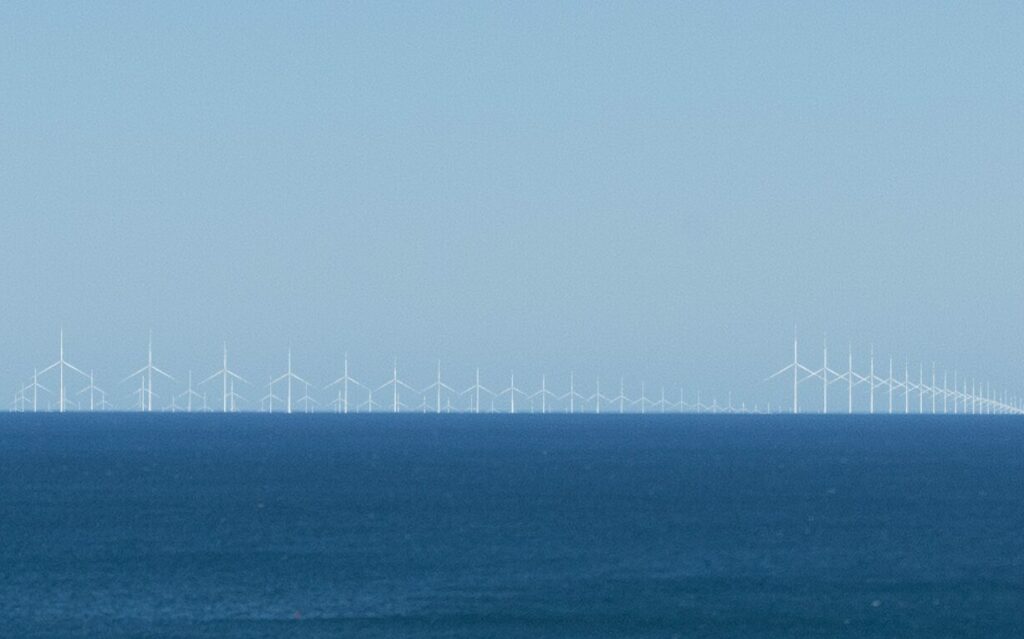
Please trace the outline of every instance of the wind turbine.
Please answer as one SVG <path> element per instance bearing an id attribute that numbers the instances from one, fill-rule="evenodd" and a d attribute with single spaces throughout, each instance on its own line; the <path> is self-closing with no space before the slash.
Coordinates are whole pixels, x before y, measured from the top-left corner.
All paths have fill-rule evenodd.
<path id="1" fill-rule="evenodd" d="M 66 361 L 64 355 L 64 340 L 63 331 L 62 327 L 60 331 L 59 350 L 59 359 L 45 368 L 39 371 L 38 375 L 42 375 L 51 370 L 56 369 L 58 373 L 59 381 L 58 387 L 59 391 L 58 396 L 58 409 L 61 413 L 65 412 L 66 405 L 68 401 L 65 390 L 65 370 L 76 372 L 84 378 L 89 378 L 85 372 Z"/>
<path id="2" fill-rule="evenodd" d="M 304 382 L 304 395 L 297 400 L 297 403 L 303 406 L 304 413 L 309 413 L 313 410 L 312 406 L 318 406 L 320 403 L 309 395 L 309 389 L 311 384 L 307 382 Z"/>
<path id="3" fill-rule="evenodd" d="M 154 372 L 165 377 L 170 380 L 175 381 L 173 377 L 153 364 L 152 332 L 150 332 L 146 365 L 125 378 L 122 382 L 125 382 L 137 376 L 142 375 L 146 377 L 146 386 L 148 393 L 146 400 L 142 406 L 143 412 L 152 412 L 153 408 L 153 374 Z"/>
<path id="4" fill-rule="evenodd" d="M 239 402 L 244 400 L 245 398 L 234 391 L 234 384 L 235 380 L 231 378 L 229 388 L 229 407 L 231 413 L 237 412 Z"/>
<path id="5" fill-rule="evenodd" d="M 679 391 L 678 412 L 681 413 L 685 412 L 691 406 L 684 400 L 684 389 L 681 385 Z"/>
<path id="6" fill-rule="evenodd" d="M 273 413 L 273 401 L 283 401 L 273 393 L 273 379 L 268 375 L 268 384 L 266 387 L 268 390 L 268 394 L 261 399 L 261 409 L 266 408 L 267 412 Z"/>
<path id="7" fill-rule="evenodd" d="M 134 391 L 131 395 L 137 397 L 136 403 L 133 404 L 133 408 L 137 408 L 141 412 L 146 412 L 147 400 L 147 391 L 146 378 L 145 376 L 140 376 L 140 388 Z M 148 396 L 153 397 L 150 393 Z"/>
<path id="8" fill-rule="evenodd" d="M 106 393 L 100 390 L 100 399 L 98 405 L 99 410 L 104 411 L 111 410 L 113 406 L 106 398 Z"/>
<path id="9" fill-rule="evenodd" d="M 286 411 L 288 414 L 292 414 L 292 380 L 297 381 L 308 386 L 308 382 L 302 378 L 294 374 L 292 368 L 292 351 L 289 347 L 287 361 L 287 371 L 277 378 L 271 381 L 271 385 L 283 381 L 287 381 L 287 388 Z"/>
<path id="10" fill-rule="evenodd" d="M 855 384 L 859 384 L 864 378 L 856 374 L 853 369 L 853 365 L 852 344 L 850 344 L 848 355 L 848 369 L 844 376 L 848 384 L 848 414 L 853 414 L 853 391 Z"/>
<path id="11" fill-rule="evenodd" d="M 905 409 L 904 414 L 909 414 L 910 410 L 910 397 L 911 389 L 909 375 L 909 358 L 905 362 L 904 389 L 904 399 Z"/>
<path id="12" fill-rule="evenodd" d="M 455 392 L 455 390 L 448 385 L 442 382 L 441 373 L 441 363 L 438 359 L 437 366 L 437 372 L 435 382 L 425 388 L 421 392 L 421 394 L 425 394 L 429 390 L 434 389 L 436 393 L 435 409 L 437 414 L 441 414 L 441 405 L 442 391 Z"/>
<path id="13" fill-rule="evenodd" d="M 927 409 L 927 397 L 933 394 L 932 388 L 927 381 L 927 376 L 924 369 L 924 364 L 920 362 L 919 385 L 919 413 L 923 414 Z"/>
<path id="14" fill-rule="evenodd" d="M 641 388 L 640 397 L 632 403 L 638 403 L 640 413 L 645 415 L 646 409 L 650 402 L 646 397 L 645 382 L 641 380 Z"/>
<path id="15" fill-rule="evenodd" d="M 943 413 L 944 415 L 948 413 L 948 401 L 949 397 L 948 384 L 948 371 L 944 369 L 943 374 L 943 389 L 942 393 L 943 397 Z"/>
<path id="16" fill-rule="evenodd" d="M 375 406 L 380 407 L 379 403 L 374 402 L 373 397 L 373 389 L 368 387 L 367 388 L 367 400 L 359 405 L 357 409 L 367 408 L 367 412 L 372 413 Z"/>
<path id="17" fill-rule="evenodd" d="M 42 390 L 47 393 L 52 393 L 52 391 L 38 382 L 39 373 L 36 369 L 33 374 L 32 382 L 33 383 L 26 387 L 26 390 L 30 389 L 32 392 L 32 412 L 38 412 L 38 391 Z"/>
<path id="18" fill-rule="evenodd" d="M 179 411 L 181 407 L 179 407 L 177 403 L 178 395 L 172 395 L 171 403 L 165 407 L 165 410 L 169 410 L 170 412 L 175 413 Z"/>
<path id="19" fill-rule="evenodd" d="M 344 359 L 344 375 L 326 386 L 325 390 L 335 385 L 339 385 L 339 396 L 337 400 L 339 411 L 347 414 L 349 410 L 349 383 L 363 388 L 369 390 L 365 385 L 352 378 L 349 374 L 348 356 L 346 351 Z"/>
<path id="20" fill-rule="evenodd" d="M 228 369 L 228 359 L 226 343 L 223 344 L 223 353 L 222 368 L 199 383 L 201 385 L 220 377 L 222 380 L 222 412 L 229 413 L 229 401 L 234 394 L 233 386 L 233 380 L 237 380 L 243 383 L 248 383 L 244 378 Z M 229 392 L 229 380 L 232 380 L 232 385 Z"/>
<path id="21" fill-rule="evenodd" d="M 96 407 L 96 392 L 99 392 L 102 396 L 103 391 L 94 384 L 94 372 L 91 371 L 89 375 L 89 385 L 85 388 L 79 391 L 78 394 L 89 393 L 89 410 L 94 411 Z"/>
<path id="22" fill-rule="evenodd" d="M 794 336 L 793 349 L 793 362 L 768 377 L 765 381 L 768 381 L 783 374 L 791 371 L 793 376 L 792 380 L 793 402 L 793 413 L 798 415 L 799 411 L 798 389 L 799 383 L 813 376 L 816 376 L 816 372 L 811 370 L 799 363 L 798 354 L 798 344 L 796 336 Z M 799 377 L 801 372 L 806 374 L 803 380 Z"/>
<path id="23" fill-rule="evenodd" d="M 630 400 L 624 395 L 624 378 L 620 377 L 620 385 L 619 394 L 615 397 L 610 400 L 612 402 L 617 403 L 618 407 L 618 413 L 623 415 L 626 403 Z"/>
<path id="24" fill-rule="evenodd" d="M 932 364 L 932 378 L 930 395 L 931 399 L 931 413 L 936 415 L 936 365 L 934 361 Z"/>
<path id="25" fill-rule="evenodd" d="M 660 399 L 653 405 L 658 408 L 659 412 L 663 414 L 666 412 L 666 407 L 668 403 L 666 399 L 665 390 L 664 386 L 661 387 Z"/>
<path id="26" fill-rule="evenodd" d="M 186 401 L 186 410 L 191 413 L 193 410 L 193 399 L 198 400 L 204 397 L 194 390 L 192 383 L 192 371 L 189 369 L 187 379 L 187 390 L 178 396 L 180 397 L 184 397 Z"/>
<path id="27" fill-rule="evenodd" d="M 823 365 L 821 370 L 823 385 L 823 414 L 829 413 L 828 394 L 828 388 L 830 384 L 839 382 L 845 378 L 845 374 L 842 374 L 835 370 L 831 369 L 828 365 L 828 353 L 827 338 L 823 338 Z"/>
<path id="28" fill-rule="evenodd" d="M 548 398 L 559 399 L 556 395 L 546 388 L 546 374 L 542 374 L 541 387 L 538 391 L 530 395 L 528 398 L 532 403 L 534 397 L 539 397 L 541 401 L 541 413 L 545 415 L 548 411 Z"/>
<path id="29" fill-rule="evenodd" d="M 525 393 L 516 387 L 514 381 L 514 371 L 511 375 L 509 387 L 497 393 L 496 397 L 500 397 L 508 393 L 510 400 L 510 414 L 515 414 L 515 395 L 518 393 L 525 397 Z"/>
<path id="30" fill-rule="evenodd" d="M 480 393 L 484 392 L 494 397 L 495 393 L 489 389 L 480 384 L 480 371 L 477 367 L 475 374 L 475 383 L 460 394 L 464 394 L 472 392 L 471 398 L 472 402 L 471 410 L 475 413 L 480 414 Z"/>
<path id="31" fill-rule="evenodd" d="M 399 387 L 403 387 L 415 393 L 415 389 L 399 379 L 397 375 L 397 358 L 393 366 L 393 377 L 375 390 L 382 390 L 390 386 L 393 390 L 392 412 L 397 413 L 399 412 L 399 408 L 404 405 L 399 400 Z"/>
<path id="32" fill-rule="evenodd" d="M 595 392 L 587 401 L 593 400 L 595 404 L 595 414 L 601 414 L 601 401 L 609 401 L 609 399 L 601 393 L 600 380 L 599 376 L 596 380 L 596 388 Z"/>
<path id="33" fill-rule="evenodd" d="M 574 375 L 574 371 L 570 371 L 570 384 L 568 393 L 559 397 L 560 400 L 569 399 L 569 413 L 571 414 L 575 413 L 575 409 L 576 399 L 584 400 L 585 398 L 575 390 Z"/>
<path id="34" fill-rule="evenodd" d="M 16 392 L 12 404 L 11 402 L 12 412 L 25 412 L 25 408 L 27 404 L 27 399 L 26 394 L 27 386 L 20 386 Z"/>

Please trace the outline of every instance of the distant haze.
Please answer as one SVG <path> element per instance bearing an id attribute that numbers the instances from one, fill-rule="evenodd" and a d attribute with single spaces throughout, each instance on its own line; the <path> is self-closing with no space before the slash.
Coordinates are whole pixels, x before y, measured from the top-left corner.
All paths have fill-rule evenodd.
<path id="1" fill-rule="evenodd" d="M 323 382 L 338 376 L 345 351 L 363 377 L 386 381 L 393 360 L 427 383 L 439 357 L 467 384 L 476 365 L 495 378 L 549 374 L 645 380 L 762 402 L 787 398 L 786 388 L 759 381 L 789 361 L 794 324 L 816 364 L 824 332 L 841 360 L 851 341 L 861 362 L 873 343 L 879 355 L 957 369 L 1022 392 L 1024 233 L 1024 6 L 1018 3 L 334 3 L 138 3 L 4 2 L 0 12 L 0 399 L 56 357 L 58 330 L 64 325 L 72 363 L 97 371 L 107 387 L 142 365 L 151 329 L 159 365 L 176 375 L 213 373 L 226 340 L 240 371 L 257 379 L 282 372 L 291 345 L 297 373 Z"/>

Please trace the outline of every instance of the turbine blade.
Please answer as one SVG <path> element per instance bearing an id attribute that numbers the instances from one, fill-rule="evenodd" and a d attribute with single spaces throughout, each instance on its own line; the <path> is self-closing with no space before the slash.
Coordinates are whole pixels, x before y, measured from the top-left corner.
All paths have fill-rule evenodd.
<path id="1" fill-rule="evenodd" d="M 790 364 L 773 374 L 763 380 L 765 382 L 769 381 L 788 371 L 793 368 L 793 364 Z"/>

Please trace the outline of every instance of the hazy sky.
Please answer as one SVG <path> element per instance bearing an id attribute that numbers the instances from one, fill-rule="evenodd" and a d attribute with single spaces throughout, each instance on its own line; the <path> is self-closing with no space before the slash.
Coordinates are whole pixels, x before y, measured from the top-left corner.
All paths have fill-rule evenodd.
<path id="1" fill-rule="evenodd" d="M 827 331 L 837 351 L 847 346 L 960 368 L 1021 392 L 1024 256 L 1024 9 L 1020 3 L 680 3 L 594 3 L 32 2 L 0 3 L 0 300 L 0 390 L 6 402 L 35 366 L 53 361 L 60 324 L 67 329 L 71 359 L 113 382 L 142 364 L 147 331 L 153 329 L 160 359 L 173 373 L 215 371 L 221 342 L 227 340 L 242 370 L 258 380 L 283 366 L 285 349 L 293 344 L 300 373 L 327 379 L 346 349 L 366 378 L 385 380 L 393 357 L 424 378 L 438 356 L 467 375 L 479 363 L 491 376 L 569 371 L 686 386 L 752 401 L 786 398 L 784 387 L 756 383 L 787 360 L 794 322 L 810 348 Z"/>

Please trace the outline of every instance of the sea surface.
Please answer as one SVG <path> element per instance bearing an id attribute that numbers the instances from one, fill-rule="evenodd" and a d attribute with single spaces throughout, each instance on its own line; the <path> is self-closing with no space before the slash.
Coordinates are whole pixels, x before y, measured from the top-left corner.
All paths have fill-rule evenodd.
<path id="1" fill-rule="evenodd" d="M 743 637 L 1024 637 L 1024 419 L 995 417 L 593 416 L 24 415 L 0 415 L 0 636 L 24 638 L 259 637 Z"/>

